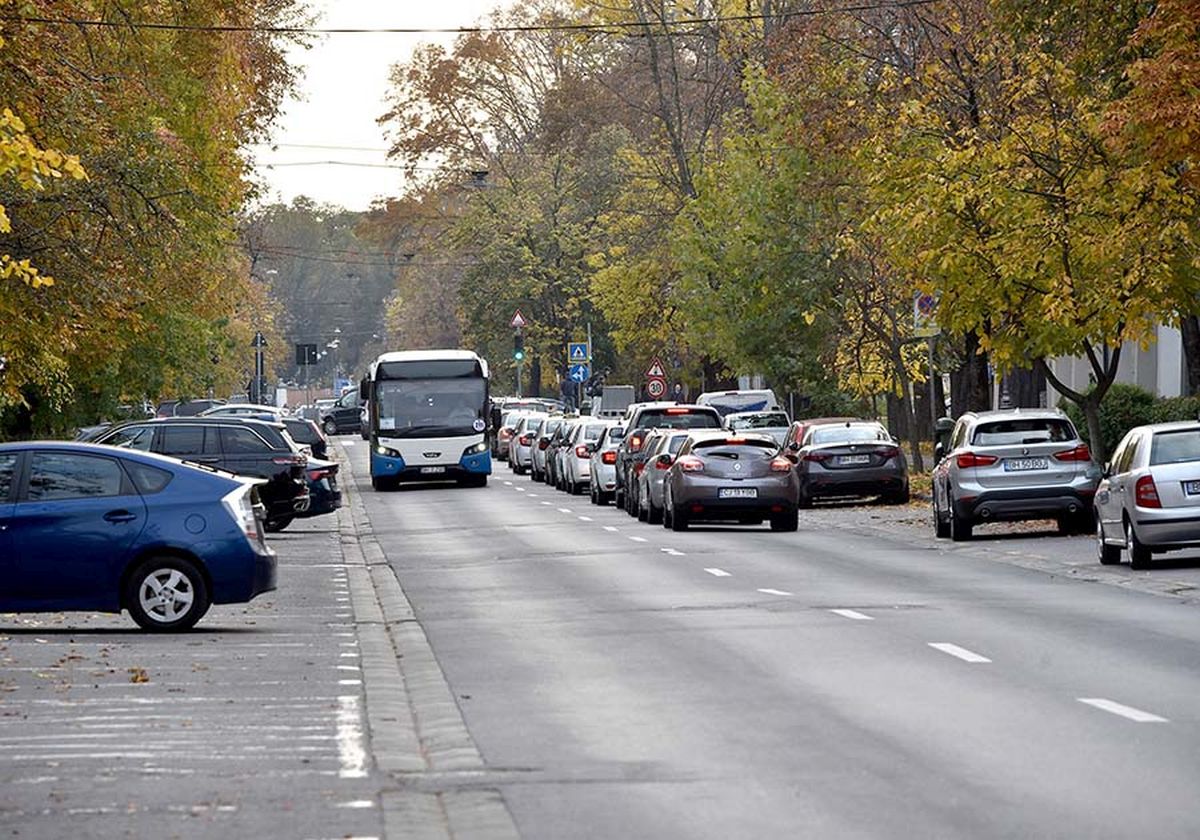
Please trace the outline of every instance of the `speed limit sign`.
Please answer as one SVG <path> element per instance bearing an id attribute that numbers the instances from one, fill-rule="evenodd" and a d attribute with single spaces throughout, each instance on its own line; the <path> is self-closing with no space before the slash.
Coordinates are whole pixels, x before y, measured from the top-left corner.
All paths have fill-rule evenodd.
<path id="1" fill-rule="evenodd" d="M 666 383 L 664 379 L 658 378 L 652 378 L 647 381 L 646 386 L 646 390 L 649 396 L 656 399 L 663 397 L 666 392 Z"/>

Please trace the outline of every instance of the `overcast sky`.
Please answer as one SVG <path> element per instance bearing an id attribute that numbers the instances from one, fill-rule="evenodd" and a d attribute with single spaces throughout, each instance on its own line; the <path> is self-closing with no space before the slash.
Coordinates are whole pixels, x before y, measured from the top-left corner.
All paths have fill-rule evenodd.
<path id="1" fill-rule="evenodd" d="M 255 148 L 258 174 L 272 192 L 268 198 L 289 201 L 301 193 L 321 202 L 337 204 L 353 210 L 365 210 L 375 196 L 399 194 L 403 185 L 400 170 L 344 164 L 386 164 L 384 131 L 375 121 L 384 112 L 389 68 L 395 62 L 407 59 L 416 44 L 432 41 L 450 44 L 454 35 L 365 34 L 333 34 L 321 36 L 310 51 L 297 51 L 292 57 L 304 67 L 299 100 L 288 100 L 271 142 L 277 146 Z M 359 27 L 452 28 L 474 24 L 495 7 L 506 5 L 506 0 L 439 0 L 433 3 L 414 0 L 310 0 L 315 11 L 322 12 L 319 27 Z M 275 166 L 294 163 L 315 165 Z"/>

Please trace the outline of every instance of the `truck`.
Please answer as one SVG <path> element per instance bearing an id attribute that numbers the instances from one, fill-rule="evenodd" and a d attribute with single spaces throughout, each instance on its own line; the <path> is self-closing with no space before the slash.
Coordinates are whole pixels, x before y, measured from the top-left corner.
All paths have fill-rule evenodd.
<path id="1" fill-rule="evenodd" d="M 602 393 L 593 397 L 592 404 L 592 415 L 596 417 L 615 419 L 621 419 L 624 415 L 628 406 L 635 402 L 636 392 L 633 385 L 604 385 Z"/>

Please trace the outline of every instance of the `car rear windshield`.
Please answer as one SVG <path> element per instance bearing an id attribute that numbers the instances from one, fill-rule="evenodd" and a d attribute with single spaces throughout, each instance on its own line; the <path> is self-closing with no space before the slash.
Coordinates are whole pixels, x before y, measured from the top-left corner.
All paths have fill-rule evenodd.
<path id="1" fill-rule="evenodd" d="M 886 431 L 881 428 L 872 426 L 829 426 L 816 428 L 812 433 L 811 443 L 819 445 L 842 443 L 853 443 L 883 441 L 891 440 Z"/>
<path id="2" fill-rule="evenodd" d="M 1020 418 L 982 423 L 975 429 L 971 443 L 980 446 L 989 446 L 1069 441 L 1075 439 L 1076 433 L 1069 421 L 1061 418 Z"/>
<path id="3" fill-rule="evenodd" d="M 1185 429 L 1180 431 L 1161 432 L 1154 435 L 1150 455 L 1150 466 L 1185 462 L 1200 461 L 1200 429 Z"/>
<path id="4" fill-rule="evenodd" d="M 303 444 L 310 444 L 318 442 L 321 438 L 309 421 L 297 420 L 285 420 L 285 425 L 290 436 L 296 441 Z"/>
<path id="5" fill-rule="evenodd" d="M 720 422 L 716 414 L 708 411 L 698 411 L 687 409 L 660 409 L 643 411 L 639 416 L 638 425 L 645 428 L 664 428 L 687 429 L 720 428 Z"/>
<path id="6" fill-rule="evenodd" d="M 757 452 L 761 454 L 770 454 L 778 447 L 772 440 L 752 438 L 715 438 L 715 439 L 697 441 L 693 447 L 693 451 L 706 450 L 720 448 L 727 448 L 733 450 L 745 449 L 749 452 Z"/>

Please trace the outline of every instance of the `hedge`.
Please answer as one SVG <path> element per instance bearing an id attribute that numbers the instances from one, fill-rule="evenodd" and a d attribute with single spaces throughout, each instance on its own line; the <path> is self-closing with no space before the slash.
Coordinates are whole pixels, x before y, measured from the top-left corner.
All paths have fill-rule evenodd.
<path id="1" fill-rule="evenodd" d="M 1151 392 L 1134 385 L 1123 383 L 1114 383 L 1105 396 L 1100 408 L 1100 426 L 1106 451 L 1112 453 L 1126 433 L 1133 427 L 1147 424 L 1183 420 L 1196 420 L 1200 415 L 1200 396 L 1157 398 Z M 1074 403 L 1064 398 L 1058 403 L 1076 426 L 1085 442 L 1091 443 L 1088 429 L 1082 410 Z"/>

